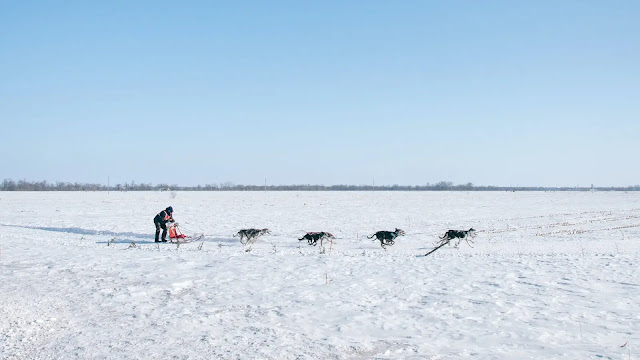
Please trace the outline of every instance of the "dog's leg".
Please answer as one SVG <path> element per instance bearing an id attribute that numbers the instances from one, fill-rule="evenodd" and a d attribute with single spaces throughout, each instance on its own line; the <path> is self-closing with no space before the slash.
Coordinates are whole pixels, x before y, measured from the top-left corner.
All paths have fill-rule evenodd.
<path id="1" fill-rule="evenodd" d="M 470 244 L 473 243 L 474 243 L 468 236 L 464 238 L 466 239 L 465 240 L 469 246 L 469 247 L 473 248 L 474 247 Z"/>

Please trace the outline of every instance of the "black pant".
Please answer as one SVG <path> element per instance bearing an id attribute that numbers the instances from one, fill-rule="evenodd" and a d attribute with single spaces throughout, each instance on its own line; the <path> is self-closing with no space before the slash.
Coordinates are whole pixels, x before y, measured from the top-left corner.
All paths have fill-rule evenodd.
<path id="1" fill-rule="evenodd" d="M 162 234 L 162 241 L 166 241 L 167 229 L 165 223 L 159 222 L 154 222 L 156 229 L 155 238 L 155 242 L 159 242 L 159 238 L 160 230 L 163 229 Z"/>

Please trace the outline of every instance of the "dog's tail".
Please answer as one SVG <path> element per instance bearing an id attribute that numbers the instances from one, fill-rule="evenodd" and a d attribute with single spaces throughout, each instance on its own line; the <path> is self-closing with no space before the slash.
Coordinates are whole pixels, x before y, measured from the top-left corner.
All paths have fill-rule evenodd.
<path id="1" fill-rule="evenodd" d="M 234 234 L 233 237 L 238 237 L 240 233 L 239 231 L 238 233 Z"/>
<path id="2" fill-rule="evenodd" d="M 304 235 L 303 237 L 298 239 L 300 241 L 305 240 L 305 239 Z"/>
<path id="3" fill-rule="evenodd" d="M 373 239 L 374 238 L 376 234 L 374 234 L 370 236 L 367 236 L 368 239 Z"/>
<path id="4" fill-rule="evenodd" d="M 446 232 L 442 237 L 439 236 L 440 239 L 443 240 L 448 237 Z"/>

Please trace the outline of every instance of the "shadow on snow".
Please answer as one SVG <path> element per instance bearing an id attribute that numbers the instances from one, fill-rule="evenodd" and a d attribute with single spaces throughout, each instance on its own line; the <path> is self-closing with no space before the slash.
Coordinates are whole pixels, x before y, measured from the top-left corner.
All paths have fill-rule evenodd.
<path id="1" fill-rule="evenodd" d="M 68 233 L 83 235 L 102 235 L 118 237 L 148 238 L 150 236 L 147 234 L 141 234 L 130 232 L 118 232 L 103 230 L 96 230 L 84 229 L 76 227 L 44 227 L 34 226 L 18 225 L 0 224 L 1 226 L 8 227 L 30 229 L 46 231 Z"/>

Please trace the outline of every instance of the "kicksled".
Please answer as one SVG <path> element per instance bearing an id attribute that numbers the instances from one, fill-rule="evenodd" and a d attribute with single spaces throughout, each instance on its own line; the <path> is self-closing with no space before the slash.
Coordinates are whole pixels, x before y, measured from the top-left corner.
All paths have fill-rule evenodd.
<path id="1" fill-rule="evenodd" d="M 199 235 L 190 236 L 183 233 L 180 229 L 178 223 L 173 223 L 168 227 L 169 237 L 169 243 L 179 243 L 177 244 L 193 242 L 203 239 L 204 235 L 203 234 Z"/>

